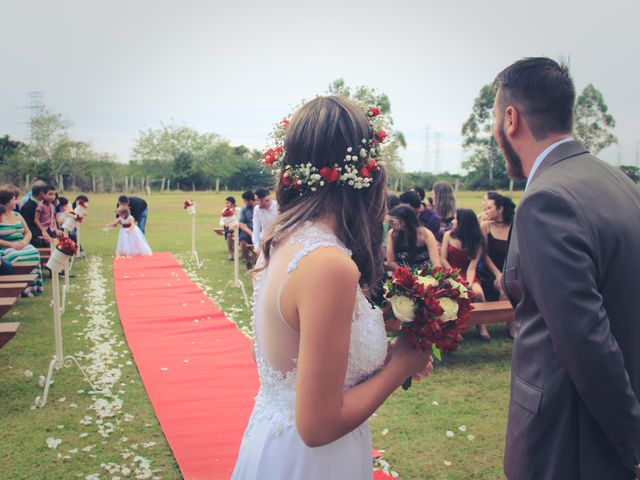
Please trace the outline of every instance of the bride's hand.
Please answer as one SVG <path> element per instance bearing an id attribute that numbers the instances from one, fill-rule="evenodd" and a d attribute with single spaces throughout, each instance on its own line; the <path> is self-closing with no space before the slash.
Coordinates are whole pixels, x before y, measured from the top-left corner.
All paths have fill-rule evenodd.
<path id="1" fill-rule="evenodd" d="M 389 347 L 391 356 L 389 363 L 390 367 L 392 365 L 401 372 L 401 378 L 413 377 L 428 376 L 433 369 L 432 362 L 432 356 L 419 349 L 415 349 L 409 342 L 405 335 L 402 335 Z"/>

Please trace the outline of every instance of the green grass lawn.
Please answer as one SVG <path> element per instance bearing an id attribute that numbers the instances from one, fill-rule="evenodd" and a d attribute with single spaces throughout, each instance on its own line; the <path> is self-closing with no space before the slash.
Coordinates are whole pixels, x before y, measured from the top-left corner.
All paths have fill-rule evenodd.
<path id="1" fill-rule="evenodd" d="M 102 232 L 102 226 L 113 219 L 114 195 L 91 195 L 88 216 L 82 226 L 82 241 L 88 257 L 76 260 L 63 326 L 65 354 L 74 354 L 90 371 L 90 376 L 111 385 L 107 408 L 99 400 L 105 397 L 93 392 L 75 366 L 56 371 L 46 407 L 35 410 L 34 400 L 42 391 L 37 385 L 38 376 L 44 374 L 54 351 L 50 280 L 45 281 L 46 294 L 36 299 L 21 299 L 1 321 L 21 321 L 21 331 L 0 352 L 0 479 L 54 479 L 134 477 L 139 474 L 162 479 L 178 479 L 182 477 L 158 424 L 123 335 L 113 294 L 112 263 L 118 231 Z M 370 420 L 376 448 L 384 450 L 385 459 L 404 479 L 503 479 L 501 466 L 508 399 L 511 343 L 501 325 L 489 328 L 494 340 L 489 344 L 482 343 L 469 331 L 459 351 L 445 357 L 428 380 L 417 383 L 407 392 L 397 391 Z M 219 295 L 232 274 L 232 262 L 228 262 L 223 238 L 214 234 L 226 194 L 200 192 L 153 195 L 149 198 L 147 236 L 154 251 L 172 251 L 208 295 L 245 331 L 250 327 L 250 312 L 244 305 L 239 290 L 230 289 L 222 302 Z M 197 270 L 189 253 L 191 244 L 190 218 L 181 207 L 186 198 L 194 198 L 198 207 L 197 248 L 205 266 Z M 461 192 L 458 206 L 479 209 L 483 193 Z M 55 448 L 47 447 L 48 438 L 63 441 Z M 244 282 L 248 288 L 252 287 L 248 275 Z"/>

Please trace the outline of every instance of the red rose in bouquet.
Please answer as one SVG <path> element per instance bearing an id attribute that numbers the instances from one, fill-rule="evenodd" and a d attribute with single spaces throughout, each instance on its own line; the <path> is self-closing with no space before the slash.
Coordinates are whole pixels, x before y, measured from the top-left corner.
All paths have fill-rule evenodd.
<path id="1" fill-rule="evenodd" d="M 76 244 L 70 238 L 66 237 L 61 237 L 56 244 L 56 249 L 66 255 L 70 256 L 74 256 L 78 253 L 78 248 Z"/>
<path id="2" fill-rule="evenodd" d="M 460 334 L 467 329 L 465 325 L 472 307 L 470 299 L 472 292 L 465 280 L 460 277 L 458 270 L 430 266 L 422 270 L 410 271 L 407 267 L 402 267 L 395 271 L 391 279 L 384 285 L 385 315 L 390 330 L 407 336 L 414 348 L 431 349 L 435 358 L 441 359 L 441 351 L 448 352 L 455 350 L 459 345 Z"/>

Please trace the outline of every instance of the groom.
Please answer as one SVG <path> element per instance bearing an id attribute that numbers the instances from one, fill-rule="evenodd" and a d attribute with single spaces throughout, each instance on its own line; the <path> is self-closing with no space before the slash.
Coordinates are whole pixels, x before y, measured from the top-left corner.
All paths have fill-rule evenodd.
<path id="1" fill-rule="evenodd" d="M 604 480 L 631 479 L 640 474 L 640 315 L 640 293 L 637 276 L 640 269 L 640 189 L 621 172 L 597 159 L 571 136 L 575 90 L 567 68 L 547 58 L 526 58 L 515 63 L 497 75 L 494 136 L 504 154 L 508 172 L 513 178 L 527 179 L 526 192 L 522 198 L 510 236 L 510 244 L 502 278 L 504 288 L 514 306 L 517 332 L 513 348 L 511 390 L 504 467 L 508 480 Z"/>

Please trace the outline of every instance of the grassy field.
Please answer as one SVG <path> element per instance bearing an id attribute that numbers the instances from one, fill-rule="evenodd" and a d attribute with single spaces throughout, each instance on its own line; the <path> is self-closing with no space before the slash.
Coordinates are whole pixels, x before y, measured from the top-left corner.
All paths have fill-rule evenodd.
<path id="1" fill-rule="evenodd" d="M 21 321 L 20 333 L 0 351 L 0 479 L 135 478 L 181 479 L 180 473 L 162 433 L 124 339 L 113 295 L 112 262 L 118 232 L 103 233 L 102 226 L 113 219 L 114 195 L 92 195 L 88 216 L 82 227 L 82 240 L 88 257 L 76 261 L 63 325 L 65 353 L 74 355 L 89 369 L 91 379 L 111 388 L 113 395 L 106 400 L 92 391 L 75 366 L 56 372 L 48 403 L 43 409 L 34 408 L 34 398 L 42 393 L 36 379 L 43 374 L 54 351 L 50 280 L 45 281 L 46 294 L 36 299 L 22 299 L 1 321 Z M 371 419 L 375 447 L 385 451 L 384 458 L 404 479 L 503 479 L 501 468 L 508 397 L 511 343 L 501 325 L 489 328 L 494 340 L 489 344 L 482 343 L 469 331 L 459 351 L 445 357 L 428 380 L 415 384 L 409 392 L 397 391 Z M 250 314 L 235 289 L 226 294 L 223 302 L 217 297 L 232 274 L 232 263 L 226 260 L 226 249 L 222 237 L 212 234 L 227 193 L 198 193 L 157 194 L 150 197 L 147 236 L 154 251 L 172 251 L 206 292 L 243 330 L 249 328 Z M 198 204 L 197 248 L 205 266 L 196 271 L 189 253 L 191 242 L 190 219 L 181 206 L 185 198 L 193 198 Z M 479 209 L 482 193 L 460 193 L 459 206 Z M 54 448 L 48 448 L 46 439 L 62 441 Z"/>

